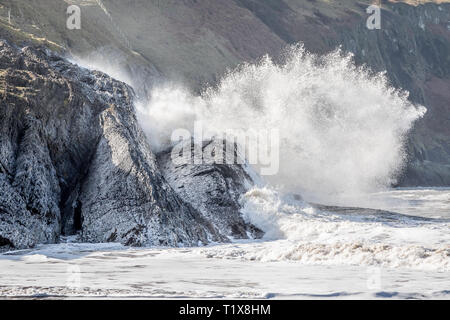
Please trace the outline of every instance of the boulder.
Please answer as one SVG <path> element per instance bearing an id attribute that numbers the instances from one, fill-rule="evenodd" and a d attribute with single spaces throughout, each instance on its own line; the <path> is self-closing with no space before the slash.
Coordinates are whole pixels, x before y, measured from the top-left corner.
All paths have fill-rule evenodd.
<path id="1" fill-rule="evenodd" d="M 222 150 L 224 160 L 218 163 L 211 161 L 194 161 L 195 151 L 183 156 L 185 161 L 173 161 L 173 146 L 158 154 L 158 162 L 164 177 L 182 199 L 197 209 L 206 220 L 210 221 L 221 234 L 231 239 L 239 239 L 258 238 L 262 236 L 262 231 L 250 224 L 245 222 L 241 213 L 240 197 L 254 186 L 260 182 L 258 177 L 240 154 L 236 145 L 226 148 L 229 143 L 213 139 L 203 142 L 202 148 L 205 156 L 208 149 L 210 154 Z M 182 146 L 177 149 L 196 150 L 193 140 L 188 140 L 180 143 L 187 144 L 188 148 Z M 226 159 L 234 159 L 232 164 L 223 163 Z"/>

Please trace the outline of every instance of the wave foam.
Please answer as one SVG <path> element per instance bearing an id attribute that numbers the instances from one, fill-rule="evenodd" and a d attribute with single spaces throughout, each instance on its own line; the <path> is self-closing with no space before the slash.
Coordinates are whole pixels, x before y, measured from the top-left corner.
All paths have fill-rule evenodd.
<path id="1" fill-rule="evenodd" d="M 343 53 L 339 50 L 323 56 L 310 54 L 299 45 L 288 48 L 283 63 L 275 63 L 268 55 L 255 64 L 244 64 L 224 76 L 215 87 L 207 87 L 201 96 L 195 96 L 182 87 L 167 85 L 153 89 L 150 103 L 138 106 L 139 118 L 154 148 L 159 149 L 168 143 L 173 130 L 180 127 L 192 130 L 194 120 L 202 121 L 208 134 L 219 134 L 228 130 L 269 129 L 278 129 L 280 133 L 280 169 L 277 175 L 267 178 L 270 183 L 283 186 L 288 190 L 298 192 L 312 200 L 322 202 L 345 195 L 374 191 L 390 185 L 402 169 L 405 158 L 404 144 L 406 135 L 415 121 L 427 111 L 424 107 L 414 105 L 408 101 L 408 92 L 397 90 L 390 86 L 384 73 L 375 74 L 366 68 L 355 66 L 352 55 Z"/>
<path id="2" fill-rule="evenodd" d="M 450 237 L 448 233 L 450 222 L 443 220 L 423 219 L 366 209 L 354 209 L 351 214 L 342 214 L 322 211 L 292 196 L 280 195 L 276 190 L 268 188 L 255 188 L 246 193 L 242 199 L 244 218 L 265 232 L 264 241 L 245 245 L 236 244 L 214 248 L 204 249 L 203 253 L 211 257 L 239 258 L 248 260 L 269 261 L 293 260 L 306 264 L 320 264 L 329 265 L 334 264 L 367 265 L 450 271 Z"/>

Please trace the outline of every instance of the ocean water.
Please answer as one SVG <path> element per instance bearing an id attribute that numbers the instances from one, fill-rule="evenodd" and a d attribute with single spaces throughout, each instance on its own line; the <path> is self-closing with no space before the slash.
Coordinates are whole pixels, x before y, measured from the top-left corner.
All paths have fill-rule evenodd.
<path id="1" fill-rule="evenodd" d="M 0 255 L 0 296 L 10 298 L 27 296 L 46 298 L 217 298 L 358 299 L 362 298 L 379 299 L 433 299 L 437 298 L 450 299 L 450 189 L 398 189 L 372 194 L 373 203 L 380 203 L 379 211 L 372 210 L 314 206 L 287 196 L 280 196 L 276 191 L 264 188 L 251 190 L 243 199 L 245 217 L 266 231 L 266 238 L 259 240 L 235 241 L 230 244 L 213 244 L 207 247 L 189 248 L 130 248 L 117 244 L 94 244 L 76 243 L 70 237 L 65 244 L 41 245 L 34 249 L 10 252 Z M 396 210 L 400 215 L 382 211 L 387 209 Z"/>

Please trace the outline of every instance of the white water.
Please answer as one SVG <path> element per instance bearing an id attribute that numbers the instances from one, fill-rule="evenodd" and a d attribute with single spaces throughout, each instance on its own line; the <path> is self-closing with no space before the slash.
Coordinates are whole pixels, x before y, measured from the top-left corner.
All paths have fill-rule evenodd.
<path id="1" fill-rule="evenodd" d="M 371 74 L 369 70 L 355 67 L 351 56 L 338 51 L 322 56 L 310 55 L 299 45 L 286 50 L 285 61 L 279 65 L 266 56 L 256 64 L 245 64 L 225 75 L 216 87 L 206 88 L 202 96 L 195 96 L 182 88 L 168 85 L 154 89 L 150 104 L 138 106 L 139 117 L 156 151 L 168 145 L 171 132 L 180 127 L 192 130 L 194 120 L 201 120 L 210 132 L 219 134 L 230 129 L 244 129 L 279 128 L 281 137 L 280 152 L 280 171 L 274 177 L 266 177 L 269 185 L 251 190 L 242 199 L 244 218 L 265 232 L 264 242 L 240 248 L 221 246 L 216 251 L 208 249 L 208 256 L 237 258 L 249 260 L 272 261 L 290 260 L 310 264 L 344 264 L 348 265 L 402 267 L 435 270 L 449 270 L 449 222 L 438 223 L 362 210 L 350 215 L 339 213 L 337 208 L 324 211 L 288 195 L 290 190 L 307 200 L 349 206 L 360 206 L 390 209 L 393 201 L 381 196 L 403 168 L 405 157 L 404 146 L 405 138 L 414 121 L 424 114 L 426 108 L 412 105 L 407 99 L 407 93 L 395 90 L 388 83 L 384 74 Z"/>
<path id="2" fill-rule="evenodd" d="M 448 233 L 450 220 L 450 189 L 414 189 L 385 191 L 383 198 L 395 198 L 395 207 L 406 214 L 438 212 L 444 220 L 416 220 L 404 216 L 374 215 L 365 209 L 337 213 L 320 211 L 288 197 L 280 197 L 274 190 L 263 189 L 253 191 L 246 195 L 246 216 L 267 231 L 266 240 L 237 242 L 229 244 L 195 248 L 128 248 L 118 244 L 96 244 L 66 243 L 39 246 L 35 249 L 25 250 L 0 255 L 0 296 L 10 297 L 25 296 L 87 297 L 112 298 L 117 297 L 140 298 L 318 298 L 439 298 L 450 299 L 450 250 Z M 72 270 L 79 270 L 79 284 L 72 282 L 78 277 Z M 412 198 L 415 206 L 411 208 Z"/>
<path id="3" fill-rule="evenodd" d="M 225 76 L 216 88 L 206 89 L 202 96 L 194 96 L 183 88 L 171 85 L 154 88 L 150 103 L 141 103 L 137 108 L 140 121 L 154 149 L 159 150 L 167 146 L 171 132 L 178 128 L 192 129 L 194 120 L 202 120 L 210 132 L 217 133 L 228 129 L 279 128 L 282 139 L 280 173 L 269 179 L 270 185 L 250 190 L 242 199 L 244 218 L 265 231 L 265 239 L 197 248 L 172 249 L 168 248 L 131 249 L 118 245 L 58 244 L 0 256 L 0 296 L 51 294 L 67 296 L 80 296 L 240 298 L 306 298 L 330 297 L 377 298 L 449 298 L 450 282 L 450 189 L 428 189 L 388 190 L 387 186 L 394 181 L 404 162 L 404 139 L 413 122 L 425 113 L 425 108 L 408 103 L 406 93 L 396 91 L 388 85 L 383 75 L 374 75 L 353 65 L 350 56 L 344 56 L 338 51 L 323 57 L 312 56 L 296 46 L 288 51 L 285 64 L 275 64 L 268 56 L 255 65 L 245 65 Z M 306 200 L 343 205 L 357 205 L 394 211 L 426 218 L 420 219 L 362 209 L 317 208 L 291 195 L 289 191 L 300 193 Z M 81 287 L 67 288 L 67 265 L 81 268 Z M 374 275 L 379 284 L 374 287 L 368 284 Z"/>
<path id="4" fill-rule="evenodd" d="M 194 96 L 184 89 L 171 84 L 153 89 L 151 103 L 138 105 L 138 117 L 156 151 L 168 144 L 171 133 L 178 128 L 192 129 L 194 120 L 201 120 L 209 133 L 220 134 L 231 129 L 240 130 L 277 128 L 280 132 L 280 169 L 277 175 L 266 177 L 270 183 L 301 194 L 311 200 L 324 202 L 375 191 L 390 186 L 402 168 L 405 156 L 404 141 L 407 133 L 415 121 L 425 113 L 425 107 L 412 105 L 407 99 L 407 93 L 396 90 L 389 86 L 384 74 L 372 74 L 366 69 L 355 67 L 351 56 L 338 51 L 322 56 L 307 53 L 301 46 L 295 46 L 286 51 L 285 62 L 279 65 L 266 56 L 255 64 L 245 64 L 225 75 L 216 87 L 206 88 L 202 96 Z"/>
<path id="5" fill-rule="evenodd" d="M 341 264 L 367 266 L 403 267 L 422 270 L 431 270 L 450 271 L 450 207 L 447 202 L 447 213 L 444 219 L 427 219 L 367 209 L 345 209 L 334 207 L 319 209 L 291 197 L 283 196 L 268 188 L 255 188 L 243 196 L 243 213 L 246 220 L 266 232 L 263 240 L 278 240 L 263 242 L 237 250 L 233 248 L 222 248 L 213 256 L 224 256 L 237 257 L 250 260 L 273 261 L 287 260 L 298 261 L 304 264 L 319 264 L 332 265 Z M 439 193 L 438 197 L 450 199 L 450 192 L 446 190 Z M 434 210 L 429 206 L 426 210 Z"/>

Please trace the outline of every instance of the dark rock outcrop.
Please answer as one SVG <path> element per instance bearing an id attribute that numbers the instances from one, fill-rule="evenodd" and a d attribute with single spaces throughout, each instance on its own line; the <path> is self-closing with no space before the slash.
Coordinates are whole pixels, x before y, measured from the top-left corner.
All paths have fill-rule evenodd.
<path id="1" fill-rule="evenodd" d="M 81 241 L 96 242 L 115 241 L 130 245 L 194 245 L 211 241 L 226 241 L 208 221 L 175 193 L 159 172 L 155 158 L 136 120 L 133 104 L 133 92 L 128 86 L 100 72 L 92 72 L 69 63 L 45 49 L 28 47 L 18 49 L 1 40 L 0 50 L 0 248 L 27 248 L 39 243 L 53 243 L 58 241 L 60 234 L 73 234 L 80 231 Z"/>
<path id="2" fill-rule="evenodd" d="M 165 178 L 182 199 L 197 209 L 207 221 L 210 221 L 223 236 L 238 239 L 258 238 L 262 236 L 262 231 L 244 221 L 241 212 L 240 197 L 258 182 L 256 174 L 252 174 L 252 170 L 239 154 L 235 144 L 226 147 L 222 140 L 203 141 L 202 149 L 205 155 L 215 154 L 222 149 L 224 159 L 233 159 L 227 164 L 222 161 L 218 163 L 211 161 L 211 163 L 194 164 L 195 151 L 185 156 L 184 160 L 180 163 L 176 163 L 172 158 L 173 147 L 158 154 L 158 162 Z M 194 141 L 181 142 L 186 145 L 180 148 L 195 150 Z M 208 159 L 213 159 L 207 156 Z"/>

